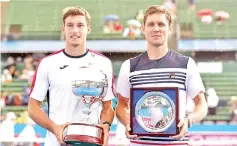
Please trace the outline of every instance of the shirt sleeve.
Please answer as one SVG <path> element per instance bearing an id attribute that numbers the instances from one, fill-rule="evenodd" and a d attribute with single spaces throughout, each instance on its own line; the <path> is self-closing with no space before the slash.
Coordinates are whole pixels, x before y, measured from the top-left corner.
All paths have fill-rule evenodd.
<path id="1" fill-rule="evenodd" d="M 122 64 L 120 71 L 117 82 L 117 87 L 116 89 L 117 93 L 121 94 L 123 97 L 130 98 L 130 91 L 131 85 L 129 81 L 130 67 L 130 62 L 131 61 L 127 60 Z"/>
<path id="2" fill-rule="evenodd" d="M 39 101 L 43 101 L 45 99 L 47 92 L 49 88 L 49 84 L 47 71 L 46 60 L 42 59 L 44 60 L 41 60 L 36 69 L 35 72 L 32 83 L 31 90 L 31 91 L 29 95 L 30 97 L 35 99 Z"/>
<path id="3" fill-rule="evenodd" d="M 199 72 L 197 66 L 195 62 L 192 58 L 189 58 L 188 64 L 187 67 L 187 80 L 186 85 L 187 91 L 187 95 L 189 98 L 193 98 L 200 92 L 205 92 L 205 89 Z"/>
<path id="4" fill-rule="evenodd" d="M 109 60 L 107 65 L 106 63 L 104 67 L 106 67 L 106 73 L 108 80 L 108 87 L 106 95 L 106 96 L 101 100 L 106 101 L 113 99 L 115 97 L 114 88 L 114 80 L 113 69 L 111 61 Z"/>

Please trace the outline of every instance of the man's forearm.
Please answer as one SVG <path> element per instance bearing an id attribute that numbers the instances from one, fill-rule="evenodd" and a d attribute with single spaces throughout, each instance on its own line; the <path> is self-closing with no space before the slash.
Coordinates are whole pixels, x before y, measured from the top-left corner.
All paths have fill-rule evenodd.
<path id="1" fill-rule="evenodd" d="M 199 122 L 203 119 L 204 119 L 207 114 L 207 104 L 205 100 L 205 98 L 203 94 L 204 93 L 201 93 L 197 96 L 201 96 L 198 98 L 196 98 L 196 101 L 194 98 L 195 106 L 195 107 L 192 113 L 191 112 L 188 116 L 193 123 L 195 123 Z M 197 100 L 198 99 L 200 100 Z"/>
<path id="2" fill-rule="evenodd" d="M 193 112 L 188 115 L 188 116 L 192 121 L 194 123 L 200 122 L 203 118 L 204 119 L 207 113 L 207 111 L 206 107 L 205 107 L 201 105 L 197 105 L 194 109 Z"/>
<path id="3" fill-rule="evenodd" d="M 126 127 L 128 124 L 129 126 L 130 120 L 130 111 L 129 106 L 125 107 L 121 107 L 119 104 L 116 109 L 116 115 L 119 121 Z"/>
<path id="4" fill-rule="evenodd" d="M 46 129 L 52 132 L 53 132 L 53 128 L 55 124 L 52 120 L 50 120 L 43 110 L 38 106 L 29 106 L 28 108 L 28 112 L 31 119 L 36 123 Z"/>
<path id="5" fill-rule="evenodd" d="M 111 124 L 113 122 L 114 116 L 114 110 L 111 108 L 113 107 L 109 108 L 104 108 L 102 109 L 100 119 L 100 123 L 107 122 L 109 122 Z"/>

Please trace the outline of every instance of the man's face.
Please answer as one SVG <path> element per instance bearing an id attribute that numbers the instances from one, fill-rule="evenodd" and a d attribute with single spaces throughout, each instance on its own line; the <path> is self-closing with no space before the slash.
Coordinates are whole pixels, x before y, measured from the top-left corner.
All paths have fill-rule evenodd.
<path id="1" fill-rule="evenodd" d="M 65 23 L 63 27 L 62 26 L 62 30 L 64 33 L 66 38 L 66 42 L 71 45 L 76 46 L 85 43 L 86 41 L 87 34 L 90 32 L 90 26 L 87 24 L 85 16 L 77 15 L 73 16 L 69 16 L 65 19 Z"/>
<path id="2" fill-rule="evenodd" d="M 145 36 L 148 43 L 156 47 L 162 46 L 165 43 L 167 43 L 169 31 L 170 31 L 170 28 L 168 20 L 166 19 L 166 15 L 161 13 L 155 13 L 153 14 L 152 14 L 147 17 L 145 25 L 142 26 L 142 30 Z"/>

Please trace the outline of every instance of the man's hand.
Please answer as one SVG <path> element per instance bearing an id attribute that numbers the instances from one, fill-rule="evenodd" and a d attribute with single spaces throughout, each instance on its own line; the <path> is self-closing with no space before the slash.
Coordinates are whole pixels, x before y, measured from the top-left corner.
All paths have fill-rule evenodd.
<path id="1" fill-rule="evenodd" d="M 180 133 L 178 135 L 172 136 L 171 137 L 178 140 L 182 141 L 184 137 L 185 137 L 188 132 L 188 119 L 186 118 L 182 118 L 184 119 L 180 120 L 179 124 L 177 125 L 180 130 Z"/>
<path id="2" fill-rule="evenodd" d="M 55 135 L 57 139 L 61 146 L 62 145 L 66 145 L 66 143 L 64 143 L 63 138 L 63 132 L 64 128 L 70 124 L 71 123 L 66 123 L 62 125 L 56 125 L 56 123 L 53 127 L 53 130 L 52 131 L 54 135 Z"/>
<path id="3" fill-rule="evenodd" d="M 139 137 L 136 135 L 130 135 L 130 133 L 131 129 L 129 125 L 128 124 L 125 128 L 125 133 L 127 138 L 130 139 L 135 139 Z"/>

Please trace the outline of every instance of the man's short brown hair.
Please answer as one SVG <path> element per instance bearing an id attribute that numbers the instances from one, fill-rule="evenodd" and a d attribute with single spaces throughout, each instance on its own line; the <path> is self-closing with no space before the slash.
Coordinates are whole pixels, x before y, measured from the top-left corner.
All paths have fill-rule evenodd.
<path id="1" fill-rule="evenodd" d="M 167 21 L 168 19 L 169 25 L 170 27 L 172 23 L 171 15 L 172 14 L 168 11 L 169 10 L 164 7 L 159 5 L 153 5 L 151 6 L 146 10 L 143 21 L 145 26 L 146 21 L 148 16 L 156 13 L 165 14 L 166 16 Z"/>
<path id="2" fill-rule="evenodd" d="M 78 15 L 85 16 L 87 24 L 89 25 L 90 24 L 90 20 L 91 18 L 89 13 L 83 8 L 76 6 L 74 7 L 67 7 L 64 9 L 63 10 L 63 22 L 65 25 L 65 19 L 69 16 L 73 16 Z"/>

